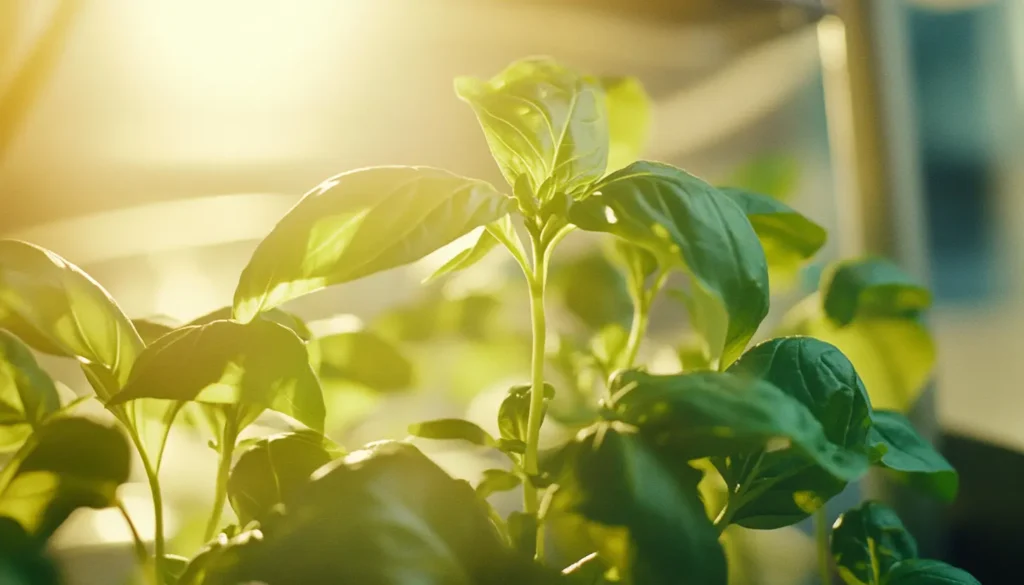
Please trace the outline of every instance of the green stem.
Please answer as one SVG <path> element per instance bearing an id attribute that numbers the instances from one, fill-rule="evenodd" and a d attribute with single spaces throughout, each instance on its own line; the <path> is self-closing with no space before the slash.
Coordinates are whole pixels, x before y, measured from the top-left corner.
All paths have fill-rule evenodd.
<path id="1" fill-rule="evenodd" d="M 816 535 L 818 563 L 822 585 L 828 585 L 831 583 L 830 560 L 829 531 L 826 514 L 824 505 L 814 512 L 814 519 Z"/>
<path id="2" fill-rule="evenodd" d="M 637 283 L 632 293 L 634 312 L 631 327 L 624 352 L 620 362 L 620 367 L 624 369 L 631 368 L 634 364 L 648 327 L 651 307 L 655 298 L 663 287 L 667 279 L 668 271 L 660 270 L 651 288 L 645 289 L 642 282 Z"/>
<path id="3" fill-rule="evenodd" d="M 158 471 L 154 466 L 145 449 L 140 436 L 134 426 L 128 422 L 128 418 L 124 411 L 115 411 L 115 415 L 121 414 L 125 418 L 121 419 L 127 429 L 130 438 L 140 456 L 150 489 L 153 503 L 154 517 L 154 570 L 157 576 L 157 583 L 163 573 L 162 570 L 165 552 L 164 517 L 162 490 L 159 482 Z"/>
<path id="4" fill-rule="evenodd" d="M 221 517 L 227 496 L 227 485 L 230 474 L 233 453 L 238 433 L 237 428 L 237 415 L 232 408 L 227 410 L 225 426 L 220 446 L 220 457 L 216 479 L 215 496 L 212 511 L 206 528 L 204 541 L 209 541 L 216 535 L 220 526 Z"/>
<path id="5" fill-rule="evenodd" d="M 148 552 L 145 544 L 136 526 L 125 507 L 123 501 L 117 500 L 117 508 L 124 519 L 132 535 L 135 553 L 140 565 L 144 567 L 149 562 Z"/>
<path id="6" fill-rule="evenodd" d="M 544 368 L 546 356 L 546 321 L 544 303 L 548 261 L 550 257 L 546 246 L 538 237 L 532 238 L 534 263 L 533 270 L 529 282 L 532 331 L 531 380 L 531 395 L 527 426 L 526 450 L 524 456 L 524 468 L 528 476 L 535 477 L 538 473 L 538 452 L 540 429 L 543 421 L 544 407 Z M 524 508 L 527 513 L 536 515 L 539 509 L 538 492 L 529 480 L 524 485 Z M 534 557 L 539 561 L 543 560 L 543 540 L 542 525 L 538 519 L 537 549 Z"/>

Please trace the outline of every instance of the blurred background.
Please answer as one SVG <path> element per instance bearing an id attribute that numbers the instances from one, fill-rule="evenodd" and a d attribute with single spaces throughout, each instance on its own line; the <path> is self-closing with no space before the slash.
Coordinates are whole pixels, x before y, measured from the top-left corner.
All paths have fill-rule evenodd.
<path id="1" fill-rule="evenodd" d="M 451 79 L 459 75 L 492 76 L 516 58 L 547 54 L 594 73 L 638 76 L 656 104 L 648 158 L 670 162 L 717 182 L 741 182 L 782 198 L 830 230 L 830 242 L 793 291 L 772 302 L 783 306 L 815 289 L 820 268 L 835 258 L 874 252 L 891 257 L 934 289 L 936 305 L 928 317 L 940 350 L 934 382 L 913 413 L 961 472 L 961 498 L 951 507 L 934 507 L 877 482 L 850 495 L 876 489 L 903 508 L 929 554 L 961 566 L 989 585 L 1020 582 L 1010 564 L 1024 543 L 1019 527 L 1024 519 L 1024 400 L 1016 361 L 1024 348 L 1024 175 L 1018 162 L 1024 151 L 1024 3 L 1020 0 L 533 0 L 305 0 L 294 2 L 262 0 L 0 0 L 0 236 L 22 239 L 52 249 L 85 269 L 111 292 L 128 315 L 184 322 L 230 303 L 238 275 L 258 241 L 305 191 L 337 172 L 378 164 L 432 165 L 502 184 L 471 111 L 454 96 Z M 383 437 L 401 437 L 410 421 L 465 414 L 486 421 L 508 383 L 522 381 L 528 355 L 494 341 L 447 346 L 442 358 L 412 359 L 419 371 L 416 389 L 381 397 L 347 387 L 336 394 L 337 429 L 348 446 Z M 318 332 L 334 332 L 389 318 L 425 295 L 419 284 L 430 271 L 429 261 L 336 288 L 289 305 Z M 118 518 L 91 511 L 62 534 L 63 555 L 77 583 L 117 583 L 132 564 L 128 536 Z M 196 437 L 173 436 L 162 475 L 171 487 L 172 526 L 186 544 L 198 532 L 212 493 L 214 454 Z M 750 585 L 813 583 L 813 543 L 796 527 L 783 536 L 754 536 Z M 496 264 L 435 294 L 479 298 L 516 273 Z M 137 514 L 145 517 L 148 491 L 139 483 L 137 502 Z M 654 333 L 669 335 L 672 319 L 654 322 Z M 452 458 L 456 471 L 484 464 Z M 525 296 L 512 294 L 508 302 L 525 308 Z M 565 252 L 585 254 L 582 239 Z M 481 320 L 491 311 L 485 302 L 477 308 Z M 111 546 L 85 546 L 98 538 Z"/>

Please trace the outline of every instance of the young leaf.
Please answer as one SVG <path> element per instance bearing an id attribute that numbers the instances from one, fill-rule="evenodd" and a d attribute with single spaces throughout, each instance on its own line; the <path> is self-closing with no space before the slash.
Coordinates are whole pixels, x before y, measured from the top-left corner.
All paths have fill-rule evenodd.
<path id="1" fill-rule="evenodd" d="M 81 507 L 102 508 L 116 504 L 116 487 L 128 480 L 130 467 L 130 453 L 127 441 L 116 427 L 81 418 L 60 418 L 48 420 L 33 436 L 35 444 L 20 465 L 5 472 L 0 480 L 0 517 L 9 517 L 18 522 L 29 535 L 41 542 L 45 541 L 73 511 Z"/>
<path id="2" fill-rule="evenodd" d="M 958 490 L 958 474 L 943 456 L 918 434 L 908 419 L 899 413 L 888 411 L 875 411 L 869 441 L 875 450 L 882 453 L 878 465 L 891 470 L 908 483 L 916 488 L 937 496 L 948 502 L 952 502 L 955 498 Z"/>
<path id="3" fill-rule="evenodd" d="M 319 383 L 309 364 L 305 346 L 291 330 L 270 321 L 260 319 L 246 325 L 231 321 L 217 321 L 201 326 L 188 326 L 178 329 L 146 348 L 140 356 L 125 388 L 107 403 L 115 405 L 142 398 L 150 398 L 224 405 L 240 404 L 258 410 L 269 408 L 290 416 L 317 431 L 323 431 L 325 408 Z"/>
<path id="4" fill-rule="evenodd" d="M 432 282 L 444 276 L 464 270 L 478 263 L 499 245 L 499 241 L 487 230 L 482 230 L 476 241 L 469 247 L 463 250 L 423 280 L 423 285 Z"/>
<path id="5" fill-rule="evenodd" d="M 889 573 L 883 585 L 981 585 L 977 579 L 965 571 L 937 560 L 917 559 L 909 559 L 896 565 Z"/>
<path id="6" fill-rule="evenodd" d="M 494 528 L 483 503 L 466 482 L 453 479 L 414 447 L 396 442 L 380 442 L 321 468 L 307 484 L 286 501 L 282 514 L 269 517 L 260 526 L 261 538 L 238 538 L 229 541 L 218 559 L 206 563 L 205 571 L 215 583 L 259 582 L 287 584 L 310 583 L 383 583 L 463 584 L 534 583 L 542 585 L 559 581 L 558 574 L 505 547 Z"/>
<path id="7" fill-rule="evenodd" d="M 768 382 L 727 373 L 704 372 L 674 375 L 654 375 L 638 370 L 630 370 L 617 375 L 611 382 L 612 397 L 606 410 L 606 417 L 636 426 L 660 448 L 670 449 L 675 456 L 685 460 L 757 452 L 774 439 L 787 439 L 795 450 L 838 479 L 847 481 L 859 478 L 869 466 L 866 455 L 846 449 L 829 441 L 822 426 L 806 406 Z"/>
<path id="8" fill-rule="evenodd" d="M 499 431 L 502 439 L 525 442 L 527 438 L 527 426 L 532 390 L 531 385 L 518 385 L 511 388 L 499 407 L 498 418 Z M 545 404 L 555 397 L 555 388 L 545 382 L 544 391 Z"/>
<path id="9" fill-rule="evenodd" d="M 846 326 L 839 326 L 825 315 L 816 296 L 811 296 L 794 308 L 785 318 L 780 334 L 797 334 L 811 336 L 835 345 L 850 359 L 863 381 L 875 408 L 906 412 L 914 403 L 930 377 L 935 363 L 936 353 L 934 342 L 928 330 L 914 318 L 862 316 Z"/>
<path id="10" fill-rule="evenodd" d="M 0 240 L 0 328 L 7 329 L 39 351 L 78 359 L 93 380 L 103 381 L 94 388 L 101 399 L 106 399 L 126 382 L 135 359 L 143 347 L 142 341 L 131 323 L 103 288 L 78 268 L 51 251 L 20 241 Z"/>
<path id="11" fill-rule="evenodd" d="M 513 490 L 521 484 L 521 480 L 519 476 L 511 472 L 500 469 L 488 469 L 483 472 L 483 477 L 476 487 L 476 492 L 480 497 L 485 498 L 496 492 Z"/>
<path id="12" fill-rule="evenodd" d="M 261 439 L 241 454 L 231 471 L 227 487 L 228 498 L 241 524 L 259 519 L 276 505 L 284 502 L 306 483 L 313 472 L 342 454 L 330 440 L 314 431 L 304 430 L 275 435 Z"/>
<path id="13" fill-rule="evenodd" d="M 809 337 L 789 337 L 766 341 L 749 350 L 728 369 L 730 373 L 767 381 L 805 406 L 820 424 L 828 441 L 840 449 L 867 454 L 867 440 L 871 426 L 871 406 L 865 389 L 853 366 L 839 350 L 824 342 Z M 730 457 L 726 475 L 732 483 L 757 487 L 754 481 L 760 479 L 772 487 L 758 489 L 758 497 L 747 500 L 732 517 L 733 522 L 750 528 L 769 529 L 793 524 L 807 516 L 817 506 L 839 493 L 846 484 L 820 467 L 807 465 L 804 458 L 787 450 Z"/>
<path id="14" fill-rule="evenodd" d="M 659 163 L 638 162 L 610 175 L 594 186 L 590 196 L 574 204 L 569 213 L 569 220 L 583 230 L 611 233 L 651 251 L 664 266 L 682 269 L 693 277 L 691 317 L 708 344 L 714 357 L 726 366 L 741 353 L 768 311 L 768 280 L 766 260 L 756 234 L 739 206 L 712 186 L 680 169 Z"/>
<path id="15" fill-rule="evenodd" d="M 332 285 L 350 281 L 415 261 L 474 229 L 496 220 L 508 213 L 511 201 L 485 182 L 464 178 L 439 169 L 423 167 L 379 167 L 343 173 L 329 179 L 305 195 L 259 245 L 241 276 L 234 298 L 234 317 L 248 323 L 258 314 L 290 300 Z"/>
<path id="16" fill-rule="evenodd" d="M 509 185 L 514 186 L 525 175 L 529 190 L 545 202 L 555 193 L 573 193 L 601 177 L 606 170 L 609 142 L 608 125 L 603 93 L 599 83 L 549 59 L 534 58 L 516 62 L 488 81 L 470 77 L 456 78 L 455 87 L 456 94 L 474 109 L 488 142 L 492 154 Z M 546 182 L 548 194 L 541 193 Z"/>
<path id="17" fill-rule="evenodd" d="M 917 558 L 917 544 L 893 510 L 877 502 L 868 501 L 844 513 L 837 522 L 832 533 L 831 548 L 840 575 L 848 585 L 882 585 L 887 582 L 886 577 L 895 565 L 906 559 Z"/>
<path id="18" fill-rule="evenodd" d="M 823 305 L 826 315 L 841 326 L 848 325 L 857 317 L 870 316 L 881 317 L 911 315 L 926 309 L 931 303 L 931 296 L 928 290 L 917 283 L 898 266 L 886 260 L 878 258 L 867 258 L 840 262 L 829 267 L 822 279 Z"/>
<path id="19" fill-rule="evenodd" d="M 650 99 L 639 80 L 632 77 L 608 77 L 599 79 L 604 91 L 608 119 L 609 145 L 607 172 L 611 173 L 631 164 L 640 158 L 649 138 L 652 120 L 652 108 Z"/>
<path id="20" fill-rule="evenodd" d="M 809 259 L 825 244 L 827 236 L 826 231 L 822 227 L 773 197 L 735 188 L 719 188 L 742 208 L 760 241 L 768 263 L 769 273 L 774 281 L 791 278 L 799 270 L 800 264 Z"/>
<path id="21" fill-rule="evenodd" d="M 499 443 L 486 431 L 474 423 L 466 420 L 454 419 L 439 419 L 410 425 L 408 430 L 411 435 L 423 438 L 439 440 L 463 440 L 476 445 L 497 448 Z"/>
<path id="22" fill-rule="evenodd" d="M 405 390 L 414 384 L 414 370 L 412 362 L 394 345 L 373 332 L 364 330 L 337 334 L 319 338 L 312 342 L 318 349 L 320 356 L 320 368 L 319 375 L 322 380 L 342 380 L 359 384 L 380 392 L 387 392 Z"/>
<path id="23" fill-rule="evenodd" d="M 61 408 L 59 394 L 51 378 L 40 368 L 30 350 L 12 335 L 0 330 L 0 447 L 20 444 L 25 437 Z"/>
<path id="24" fill-rule="evenodd" d="M 627 581 L 638 585 L 677 582 L 683 574 L 687 584 L 724 585 L 726 581 L 726 565 L 724 553 L 718 542 L 718 532 L 709 520 L 696 488 L 701 474 L 691 468 L 684 478 L 680 477 L 677 463 L 671 471 L 645 443 L 636 429 L 620 423 L 601 422 L 583 431 L 568 445 L 563 477 L 555 494 L 555 506 L 559 509 L 578 514 L 592 522 L 611 527 L 622 527 L 628 531 L 628 554 L 607 560 L 617 564 L 621 574 L 630 576 Z"/>

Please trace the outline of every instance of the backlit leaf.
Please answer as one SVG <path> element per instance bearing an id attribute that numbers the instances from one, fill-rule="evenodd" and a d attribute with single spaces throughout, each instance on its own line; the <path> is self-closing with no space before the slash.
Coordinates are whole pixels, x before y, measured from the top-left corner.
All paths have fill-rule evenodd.
<path id="1" fill-rule="evenodd" d="M 325 408 L 318 380 L 310 367 L 305 347 L 299 338 L 288 328 L 270 321 L 260 319 L 248 324 L 226 321 L 215 321 L 206 325 L 182 327 L 146 348 L 140 356 L 125 388 L 111 399 L 110 404 L 119 404 L 143 398 L 189 401 L 219 405 L 242 405 L 260 410 L 266 407 L 290 416 L 318 431 L 323 431 Z"/>
<path id="2" fill-rule="evenodd" d="M 32 430 L 38 428 L 48 417 L 60 410 L 60 400 L 58 392 L 51 378 L 40 368 L 30 350 L 12 335 L 0 330 L 0 448 L 18 445 Z"/>
<path id="3" fill-rule="evenodd" d="M 880 317 L 913 315 L 931 305 L 931 296 L 928 290 L 917 283 L 898 266 L 887 260 L 876 258 L 867 258 L 839 262 L 829 267 L 822 279 L 823 306 L 826 315 L 840 325 L 847 325 L 856 318 L 869 316 Z"/>
<path id="4" fill-rule="evenodd" d="M 498 423 L 500 434 L 503 439 L 526 442 L 527 436 L 527 426 L 532 390 L 531 385 L 518 385 L 511 388 L 499 407 L 498 418 Z M 554 398 L 555 390 L 550 384 L 544 384 L 544 401 L 545 407 L 550 400 Z"/>
<path id="5" fill-rule="evenodd" d="M 590 196 L 572 206 L 569 215 L 570 221 L 584 230 L 612 233 L 655 254 L 662 265 L 681 269 L 692 277 L 690 314 L 694 325 L 706 341 L 713 357 L 726 366 L 741 353 L 768 311 L 768 277 L 765 257 L 756 234 L 741 208 L 730 198 L 705 182 L 677 168 L 658 163 L 638 162 L 610 175 L 595 185 Z"/>
<path id="6" fill-rule="evenodd" d="M 537 58 L 518 61 L 488 81 L 470 77 L 457 78 L 455 92 L 475 110 L 494 158 L 510 186 L 516 185 L 520 177 L 525 176 L 529 189 L 544 202 L 556 192 L 571 194 L 601 177 L 606 169 L 609 145 L 608 122 L 601 85 L 594 79 L 582 75 L 549 59 Z M 547 197 L 541 191 L 546 182 L 549 187 Z"/>
<path id="7" fill-rule="evenodd" d="M 434 168 L 393 166 L 357 170 L 332 177 L 305 195 L 259 245 L 241 276 L 234 298 L 234 317 L 243 322 L 249 322 L 258 314 L 290 300 L 332 285 L 346 282 L 410 263 L 421 258 L 476 228 L 497 220 L 508 212 L 511 201 L 485 182 L 465 178 Z"/>
<path id="8" fill-rule="evenodd" d="M 480 497 L 485 498 L 494 493 L 504 491 L 508 491 L 517 488 L 522 482 L 519 476 L 511 472 L 499 469 L 488 469 L 483 472 L 483 477 L 476 487 L 476 492 Z"/>
<path id="9" fill-rule="evenodd" d="M 336 334 L 318 338 L 310 343 L 318 349 L 320 357 L 320 376 L 321 380 L 353 382 L 374 390 L 384 392 L 404 390 L 410 388 L 414 382 L 414 368 L 410 360 L 394 345 L 373 332 L 364 330 Z"/>
<path id="10" fill-rule="evenodd" d="M 604 90 L 608 119 L 609 145 L 607 173 L 614 172 L 640 159 L 649 139 L 652 121 L 652 102 L 638 79 L 631 77 L 608 77 L 599 79 Z"/>
<path id="11" fill-rule="evenodd" d="M 477 445 L 498 448 L 498 441 L 483 429 L 474 423 L 466 420 L 454 418 L 450 419 L 439 419 L 410 425 L 408 430 L 411 435 L 423 438 L 441 440 L 462 440 Z"/>

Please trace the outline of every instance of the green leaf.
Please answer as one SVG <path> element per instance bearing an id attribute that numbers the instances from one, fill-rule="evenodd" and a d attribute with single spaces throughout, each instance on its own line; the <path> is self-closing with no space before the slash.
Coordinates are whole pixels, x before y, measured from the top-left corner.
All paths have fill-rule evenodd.
<path id="1" fill-rule="evenodd" d="M 164 321 L 167 320 L 145 319 L 132 319 L 132 323 L 145 345 L 151 344 L 164 335 L 173 331 L 176 327 Z"/>
<path id="2" fill-rule="evenodd" d="M 48 552 L 47 547 L 25 531 L 23 527 L 11 518 L 0 517 L 0 583 L 7 585 L 60 585 L 63 581 L 61 573 L 57 564 Z"/>
<path id="3" fill-rule="evenodd" d="M 959 484 L 957 473 L 945 458 L 918 434 L 908 419 L 899 413 L 888 411 L 875 411 L 869 441 L 875 450 L 882 453 L 878 465 L 893 471 L 899 477 L 917 489 L 937 496 L 948 502 L 952 502 L 956 496 Z"/>
<path id="4" fill-rule="evenodd" d="M 799 161 L 793 156 L 775 153 L 770 153 L 756 157 L 742 165 L 731 174 L 726 183 L 746 190 L 765 194 L 780 201 L 784 201 L 790 198 L 796 190 L 800 177 L 800 168 Z"/>
<path id="5" fill-rule="evenodd" d="M 189 560 L 183 557 L 177 555 L 165 554 L 161 566 L 162 574 L 160 575 L 161 581 L 161 585 L 179 585 L 179 580 L 184 573 L 188 566 Z"/>
<path id="6" fill-rule="evenodd" d="M 837 522 L 832 533 L 831 548 L 840 575 L 848 585 L 881 585 L 886 582 L 886 576 L 896 564 L 906 559 L 917 558 L 917 544 L 893 510 L 877 502 L 868 501 L 844 513 Z"/>
<path id="7" fill-rule="evenodd" d="M 514 549 L 520 552 L 520 554 L 532 557 L 535 553 L 538 522 L 536 514 L 513 511 L 508 516 L 506 521 L 509 533 Z"/>
<path id="8" fill-rule="evenodd" d="M 525 442 L 527 438 L 527 427 L 532 391 L 531 385 L 516 385 L 511 388 L 499 407 L 498 418 L 498 425 L 501 439 Z M 545 383 L 544 388 L 544 406 L 555 397 L 555 388 L 549 384 Z"/>
<path id="9" fill-rule="evenodd" d="M 499 442 L 486 431 L 474 423 L 466 420 L 450 418 L 451 419 L 440 419 L 418 423 L 410 425 L 408 431 L 411 435 L 423 438 L 439 440 L 463 440 L 476 445 L 497 448 Z"/>
<path id="10" fill-rule="evenodd" d="M 720 188 L 721 191 L 731 198 L 742 208 L 759 239 L 768 263 L 769 272 L 773 291 L 777 284 L 792 280 L 799 270 L 801 264 L 816 254 L 826 242 L 827 236 L 826 231 L 822 227 L 778 200 L 769 196 L 734 188 Z"/>
<path id="11" fill-rule="evenodd" d="M 234 298 L 234 317 L 243 322 L 251 321 L 258 314 L 285 302 L 332 285 L 350 281 L 413 262 L 480 226 L 493 222 L 508 213 L 511 201 L 485 182 L 464 178 L 439 169 L 424 167 L 379 167 L 353 171 L 332 177 L 305 195 L 259 245 L 241 276 Z"/>
<path id="12" fill-rule="evenodd" d="M 918 559 L 910 559 L 900 563 L 893 568 L 883 585 L 981 585 L 977 579 L 965 571 L 942 562 L 934 560 Z"/>
<path id="13" fill-rule="evenodd" d="M 482 230 L 476 241 L 469 247 L 463 250 L 423 280 L 423 284 L 427 284 L 447 275 L 461 271 L 471 267 L 480 261 L 499 245 L 499 241 L 487 230 Z"/>
<path id="14" fill-rule="evenodd" d="M 284 502 L 308 482 L 310 475 L 317 469 L 341 455 L 329 439 L 314 431 L 305 430 L 275 435 L 261 439 L 241 454 L 231 471 L 227 487 L 228 498 L 241 524 L 260 519 L 275 506 Z"/>
<path id="15" fill-rule="evenodd" d="M 822 279 L 823 305 L 826 315 L 841 326 L 848 325 L 856 318 L 866 316 L 883 317 L 912 315 L 929 307 L 931 303 L 931 296 L 928 290 L 917 283 L 899 267 L 891 262 L 880 258 L 867 258 L 838 262 L 829 267 Z"/>
<path id="16" fill-rule="evenodd" d="M 188 326 L 178 329 L 146 348 L 140 356 L 125 388 L 107 403 L 115 405 L 142 398 L 149 398 L 196 402 L 217 405 L 242 405 L 257 409 L 268 408 L 290 416 L 317 431 L 323 431 L 325 408 L 318 380 L 310 367 L 305 346 L 290 329 L 269 321 L 260 319 L 248 324 L 218 320 L 203 326 Z"/>
<path id="17" fill-rule="evenodd" d="M 308 342 L 314 337 L 304 321 L 293 314 L 279 309 L 271 309 L 261 313 L 259 317 L 291 329 L 301 340 Z M 190 326 L 206 325 L 215 321 L 230 320 L 232 316 L 232 307 L 223 307 L 195 319 L 185 325 Z"/>
<path id="18" fill-rule="evenodd" d="M 635 428 L 619 423 L 600 422 L 581 432 L 569 445 L 563 477 L 553 505 L 558 509 L 578 514 L 590 521 L 604 526 L 625 528 L 628 532 L 629 554 L 622 558 L 607 558 L 632 584 L 641 585 L 680 582 L 696 585 L 724 585 L 727 581 L 725 556 L 718 542 L 718 532 L 709 520 L 696 488 L 701 474 L 692 468 L 681 482 L 678 469 L 670 471 L 662 460 L 648 446 Z"/>
<path id="19" fill-rule="evenodd" d="M 853 366 L 839 350 L 827 343 L 809 337 L 789 337 L 766 341 L 749 350 L 728 369 L 730 373 L 767 381 L 805 406 L 820 424 L 828 441 L 838 448 L 861 454 L 868 453 L 867 439 L 871 425 L 871 406 L 865 389 Z M 749 528 L 768 529 L 791 525 L 805 518 L 819 506 L 840 492 L 846 484 L 824 469 L 809 464 L 803 456 L 785 450 L 730 457 L 725 474 L 732 486 L 747 485 L 756 493 L 756 497 L 746 497 L 731 521 Z"/>
<path id="20" fill-rule="evenodd" d="M 549 59 L 537 58 L 518 61 L 488 81 L 470 77 L 456 78 L 455 87 L 456 94 L 474 109 L 483 130 L 492 154 L 509 185 L 514 187 L 524 175 L 531 193 L 540 195 L 541 202 L 549 200 L 556 192 L 571 194 L 600 178 L 606 170 L 609 144 L 609 132 L 602 88 L 599 83 Z"/>
<path id="21" fill-rule="evenodd" d="M 320 356 L 320 376 L 322 380 L 354 382 L 380 392 L 388 392 L 404 390 L 410 388 L 415 380 L 413 363 L 396 346 L 371 331 L 364 330 L 331 335 L 317 339 L 312 343 L 318 348 Z"/>
<path id="22" fill-rule="evenodd" d="M 116 488 L 128 479 L 131 455 L 127 441 L 116 427 L 81 418 L 60 418 L 49 419 L 33 436 L 33 446 L 19 466 L 6 471 L 0 479 L 0 517 L 14 518 L 36 541 L 43 542 L 77 509 L 82 507 L 103 508 L 116 505 Z"/>
<path id="23" fill-rule="evenodd" d="M 496 492 L 507 491 L 517 488 L 522 482 L 521 478 L 516 474 L 500 469 L 488 469 L 483 472 L 483 477 L 476 487 L 476 492 L 480 497 L 485 498 Z"/>
<path id="24" fill-rule="evenodd" d="M 773 440 L 784 439 L 790 444 L 788 449 L 800 454 L 838 479 L 847 481 L 859 478 L 867 469 L 868 463 L 866 455 L 848 450 L 829 441 L 821 424 L 807 407 L 769 382 L 726 373 L 704 372 L 673 375 L 654 375 L 638 370 L 630 370 L 613 377 L 610 388 L 612 396 L 605 413 L 606 417 L 637 426 L 657 447 L 671 450 L 675 456 L 686 460 L 757 452 Z"/>
<path id="25" fill-rule="evenodd" d="M 262 582 L 284 584 L 313 583 L 375 583 L 383 585 L 400 585 L 414 582 L 424 585 L 497 585 L 505 583 L 535 583 L 542 585 L 559 581 L 559 575 L 504 547 L 486 512 L 486 505 L 466 482 L 455 480 L 411 445 L 383 441 L 319 469 L 315 477 L 286 502 L 282 513 L 268 518 L 260 525 L 261 538 L 238 538 L 228 542 L 219 559 L 207 565 L 206 571 L 214 583 Z"/>
<path id="26" fill-rule="evenodd" d="M 616 268 L 599 252 L 594 252 L 568 259 L 554 267 L 548 286 L 553 294 L 570 314 L 578 319 L 581 324 L 589 330 L 596 330 L 610 324 L 628 325 L 632 309 L 632 304 L 625 280 Z"/>
<path id="27" fill-rule="evenodd" d="M 638 79 L 631 77 L 606 77 L 599 80 L 604 90 L 608 121 L 609 144 L 607 172 L 611 173 L 631 164 L 639 159 L 648 143 L 652 122 L 652 105 L 649 97 Z"/>
<path id="28" fill-rule="evenodd" d="M 59 394 L 51 378 L 40 368 L 30 350 L 12 335 L 0 330 L 0 446 L 11 446 L 19 444 L 35 429 L 61 408 Z"/>
<path id="29" fill-rule="evenodd" d="M 835 345 L 850 359 L 863 381 L 875 408 L 905 412 L 914 404 L 930 377 L 935 363 L 936 353 L 934 341 L 926 328 L 916 320 L 907 318 L 866 316 L 842 327 L 825 316 L 817 296 L 811 296 L 794 308 L 784 319 L 781 333 L 808 335 Z"/>
<path id="30" fill-rule="evenodd" d="M 51 251 L 20 241 L 0 240 L 0 329 L 6 329 L 37 351 L 77 359 L 98 397 L 105 402 L 123 387 L 144 344 L 131 322 L 101 286 L 76 266 Z M 169 426 L 179 406 L 174 404 L 155 404 L 149 401 L 140 401 L 128 408 L 113 408 L 113 413 L 137 434 L 152 466 L 158 469 Z"/>
<path id="31" fill-rule="evenodd" d="M 681 269 L 693 277 L 691 319 L 706 341 L 715 360 L 726 366 L 741 353 L 768 311 L 768 280 L 766 260 L 754 230 L 739 206 L 712 186 L 680 169 L 659 163 L 638 162 L 610 175 L 595 185 L 590 196 L 574 205 L 569 212 L 569 220 L 583 230 L 611 233 L 651 251 L 662 265 Z"/>

